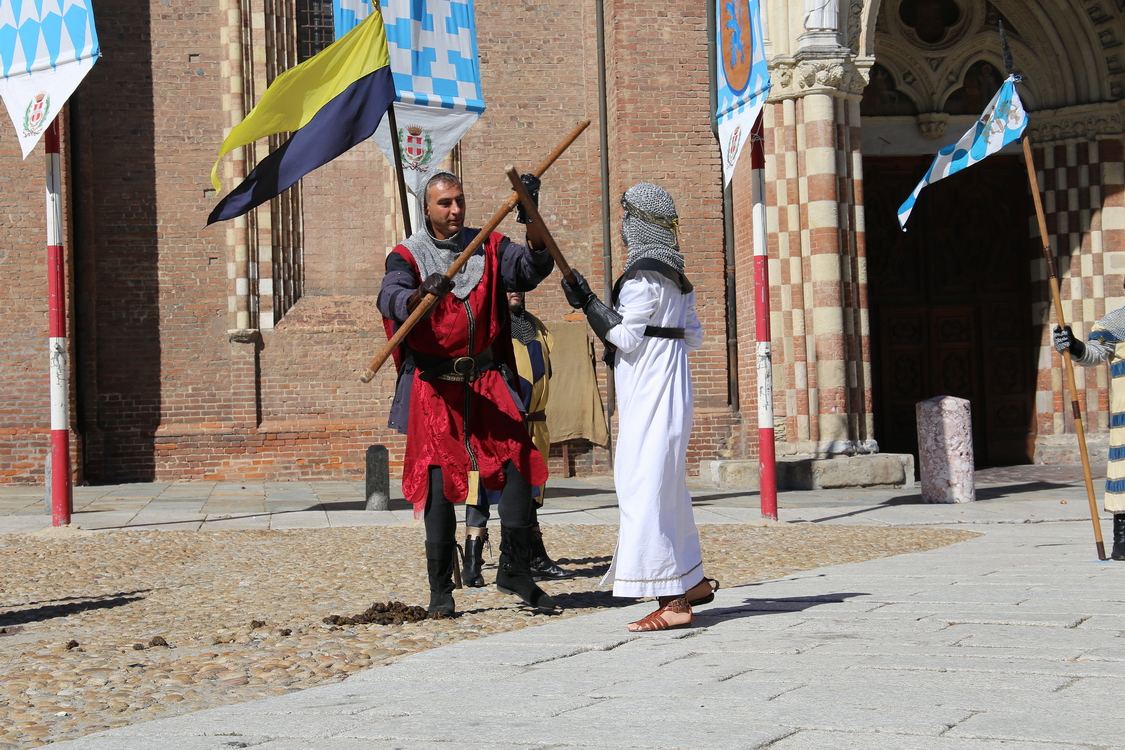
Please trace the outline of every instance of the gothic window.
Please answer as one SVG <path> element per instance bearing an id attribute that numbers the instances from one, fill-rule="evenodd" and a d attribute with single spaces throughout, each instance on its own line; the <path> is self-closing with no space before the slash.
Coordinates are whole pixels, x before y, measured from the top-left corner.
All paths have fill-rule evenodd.
<path id="1" fill-rule="evenodd" d="M 952 114 L 970 114 L 979 115 L 990 101 L 1002 84 L 1003 76 L 994 64 L 983 60 L 975 63 L 969 68 L 964 77 L 962 87 L 952 92 L 947 99 L 943 111 Z"/>
<path id="2" fill-rule="evenodd" d="M 860 106 L 861 116 L 880 116 L 913 115 L 917 114 L 917 107 L 909 97 L 897 89 L 893 74 L 881 65 L 875 63 L 871 69 L 869 82 L 864 91 Z"/>
<path id="3" fill-rule="evenodd" d="M 899 7 L 900 18 L 908 27 L 912 28 L 920 40 L 929 44 L 936 44 L 942 41 L 950 27 L 954 26 L 961 19 L 961 10 L 954 0 L 904 0 Z"/>
<path id="4" fill-rule="evenodd" d="M 298 62 L 303 62 L 322 50 L 335 40 L 333 9 L 331 0 L 298 0 Z"/>

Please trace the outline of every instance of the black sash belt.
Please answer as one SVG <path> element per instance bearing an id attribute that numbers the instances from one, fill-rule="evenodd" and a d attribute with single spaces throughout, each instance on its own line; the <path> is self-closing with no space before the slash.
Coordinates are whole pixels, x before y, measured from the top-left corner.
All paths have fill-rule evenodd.
<path id="1" fill-rule="evenodd" d="M 489 347 L 480 353 L 474 356 L 457 357 L 448 359 L 426 355 L 418 351 L 413 352 L 413 359 L 420 371 L 419 376 L 422 381 L 429 382 L 438 379 L 453 382 L 473 382 L 484 372 L 492 368 L 494 364 L 492 349 Z"/>
<path id="2" fill-rule="evenodd" d="M 685 335 L 685 328 L 671 328 L 651 326 L 646 326 L 645 332 L 645 336 L 669 339 L 683 339 Z"/>

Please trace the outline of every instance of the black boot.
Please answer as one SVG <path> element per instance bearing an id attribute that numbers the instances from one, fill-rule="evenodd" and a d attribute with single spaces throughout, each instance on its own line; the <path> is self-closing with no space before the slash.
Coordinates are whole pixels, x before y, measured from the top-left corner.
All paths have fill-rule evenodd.
<path id="1" fill-rule="evenodd" d="M 1125 513 L 1120 514 L 1114 514 L 1113 531 L 1113 545 L 1110 557 L 1113 560 L 1120 561 L 1125 560 Z"/>
<path id="2" fill-rule="evenodd" d="M 496 587 L 500 592 L 519 596 L 526 604 L 540 610 L 553 610 L 557 608 L 555 601 L 536 585 L 532 577 L 530 565 L 534 535 L 532 527 L 514 527 L 502 526 L 501 553 L 496 580 Z"/>
<path id="3" fill-rule="evenodd" d="M 463 581 L 465 586 L 472 588 L 480 588 L 486 585 L 482 575 L 483 557 L 483 548 L 488 542 L 488 533 L 487 528 L 473 527 L 466 527 L 466 539 L 464 549 Z"/>
<path id="4" fill-rule="evenodd" d="M 456 566 L 455 543 L 437 543 L 425 542 L 430 593 L 429 613 L 451 616 L 455 613 L 455 605 L 452 593 L 455 587 L 454 576 Z"/>
<path id="5" fill-rule="evenodd" d="M 573 573 L 558 566 L 547 554 L 543 540 L 542 530 L 536 525 L 532 527 L 533 532 L 532 543 L 532 556 L 530 562 L 532 577 L 534 581 L 567 579 L 572 577 Z"/>

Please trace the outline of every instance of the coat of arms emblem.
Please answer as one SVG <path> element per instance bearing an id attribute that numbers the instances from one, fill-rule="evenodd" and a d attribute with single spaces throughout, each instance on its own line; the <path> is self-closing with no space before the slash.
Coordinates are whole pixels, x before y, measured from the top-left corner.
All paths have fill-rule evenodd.
<path id="1" fill-rule="evenodd" d="M 23 125 L 23 136 L 27 137 L 40 134 L 47 123 L 50 110 L 50 97 L 44 92 L 40 92 L 33 97 L 26 110 Z"/>
<path id="2" fill-rule="evenodd" d="M 404 132 L 401 128 L 397 134 L 401 145 L 406 167 L 423 172 L 428 171 L 429 167 L 428 163 L 433 153 L 432 138 L 419 125 L 409 125 Z"/>

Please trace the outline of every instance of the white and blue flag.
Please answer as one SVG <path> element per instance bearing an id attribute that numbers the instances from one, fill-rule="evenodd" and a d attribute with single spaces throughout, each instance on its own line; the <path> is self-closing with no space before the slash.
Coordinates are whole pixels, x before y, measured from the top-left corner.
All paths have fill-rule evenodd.
<path id="1" fill-rule="evenodd" d="M 716 118 L 723 165 L 724 185 L 729 183 L 744 145 L 749 141 L 752 131 L 761 111 L 771 84 L 764 49 L 760 0 L 715 0 L 718 42 L 716 46 L 717 94 Z"/>
<path id="2" fill-rule="evenodd" d="M 16 129 L 24 157 L 28 155 L 97 59 L 101 55 L 89 0 L 0 0 L 0 94 Z"/>
<path id="3" fill-rule="evenodd" d="M 1020 139 L 1029 121 L 1015 86 L 1021 80 L 1019 76 L 1010 75 L 995 95 L 974 127 L 955 143 L 941 149 L 926 174 L 907 199 L 898 209 L 898 220 L 903 230 L 921 190 L 926 186 L 964 169 L 999 151 L 1007 145 Z"/>
<path id="4" fill-rule="evenodd" d="M 387 35 L 390 64 L 396 90 L 395 115 L 406 183 L 414 194 L 485 110 L 481 89 L 479 58 L 476 41 L 473 0 L 379 0 Z M 369 0 L 333 0 L 337 38 L 370 12 Z M 389 122 L 384 120 L 373 137 L 389 160 L 394 161 Z"/>

